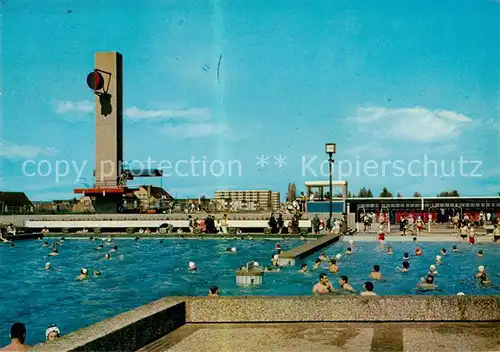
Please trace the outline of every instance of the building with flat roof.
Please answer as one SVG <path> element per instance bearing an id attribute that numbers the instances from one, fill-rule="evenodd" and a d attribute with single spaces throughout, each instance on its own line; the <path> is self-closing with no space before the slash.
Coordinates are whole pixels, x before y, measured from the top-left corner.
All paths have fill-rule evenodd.
<path id="1" fill-rule="evenodd" d="M 274 210 L 279 209 L 280 204 L 279 200 L 280 200 L 279 192 L 273 192 L 270 190 L 216 190 L 214 199 L 220 202 L 243 203 L 251 203 L 255 206 L 256 210 Z"/>

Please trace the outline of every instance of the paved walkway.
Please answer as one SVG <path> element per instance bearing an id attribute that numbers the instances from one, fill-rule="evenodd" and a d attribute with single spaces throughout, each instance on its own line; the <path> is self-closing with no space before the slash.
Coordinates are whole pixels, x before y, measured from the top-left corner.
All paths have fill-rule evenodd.
<path id="1" fill-rule="evenodd" d="M 421 236 L 417 237 L 418 241 L 423 242 L 461 242 L 468 243 L 467 240 L 463 240 L 462 238 L 457 238 L 456 234 L 448 233 L 426 233 Z M 344 236 L 343 239 L 344 242 L 351 240 L 357 241 L 370 242 L 378 241 L 377 234 L 369 233 L 358 233 L 352 236 Z M 398 234 L 396 235 L 386 235 L 385 240 L 387 242 L 400 242 L 413 241 L 413 236 L 402 236 Z M 493 243 L 493 235 L 483 235 L 481 236 L 476 236 L 477 243 Z"/>
<path id="2" fill-rule="evenodd" d="M 280 324 L 188 324 L 141 349 L 140 352 L 159 352 L 164 351 L 183 352 L 201 351 L 228 352 L 232 351 L 245 352 L 285 351 L 290 352 L 316 351 L 391 352 L 407 351 L 411 352 L 500 351 L 500 323 L 356 323 L 290 323 Z"/>

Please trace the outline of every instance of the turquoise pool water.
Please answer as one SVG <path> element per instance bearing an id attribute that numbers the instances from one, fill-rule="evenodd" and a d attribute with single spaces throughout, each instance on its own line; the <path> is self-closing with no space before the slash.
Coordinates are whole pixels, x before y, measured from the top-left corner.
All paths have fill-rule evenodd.
<path id="1" fill-rule="evenodd" d="M 236 287 L 235 269 L 248 261 L 255 259 L 262 265 L 268 265 L 275 246 L 275 241 L 216 240 L 166 240 L 162 243 L 157 239 L 134 241 L 130 239 L 113 240 L 119 250 L 111 255 L 112 261 L 102 261 L 104 253 L 113 247 L 107 244 L 104 250 L 94 250 L 101 241 L 91 241 L 87 239 L 68 239 L 60 248 L 58 257 L 46 257 L 50 250 L 39 241 L 19 241 L 14 249 L 6 245 L 0 245 L 0 317 L 0 345 L 7 345 L 10 326 L 15 320 L 25 323 L 28 330 L 28 344 L 43 342 L 46 326 L 56 323 L 64 334 L 165 296 L 206 295 L 210 285 L 219 285 L 222 295 L 310 295 L 313 284 L 317 282 L 318 274 L 327 270 L 321 269 L 313 273 L 304 274 L 296 273 L 300 265 L 283 269 L 278 273 L 265 273 L 263 286 L 250 288 Z M 402 295 L 411 294 L 444 295 L 457 293 L 493 295 L 500 293 L 500 246 L 491 244 L 471 246 L 465 243 L 458 243 L 460 253 L 451 253 L 452 243 L 420 243 L 424 254 L 420 257 L 412 256 L 410 271 L 406 273 L 397 272 L 396 267 L 401 265 L 403 252 L 413 254 L 416 244 L 409 242 L 393 243 L 394 255 L 390 256 L 381 251 L 376 242 L 360 242 L 355 244 L 355 253 L 339 260 L 340 272 L 329 276 L 336 287 L 338 275 L 347 275 L 356 290 L 360 290 L 374 264 L 380 264 L 384 280 L 375 283 L 375 292 L 380 295 Z M 442 247 L 450 253 L 443 258 L 436 277 L 439 291 L 422 293 L 414 291 L 418 279 L 425 274 Z M 478 265 L 485 265 L 492 284 L 488 287 L 481 287 L 473 277 Z M 81 282 L 74 280 L 82 266 L 88 267 L 90 273 L 96 269 L 101 270 L 102 276 Z M 344 251 L 348 245 L 341 242 L 326 248 L 326 253 L 331 256 Z M 284 250 L 300 245 L 301 241 L 292 240 L 281 243 Z M 187 271 L 188 261 L 195 261 L 199 271 L 192 273 Z M 317 254 L 304 260 L 311 269 Z M 234 246 L 239 250 L 236 254 L 225 253 L 225 249 Z M 48 260 L 53 268 L 48 272 L 43 267 Z M 480 248 L 485 252 L 484 257 L 477 257 L 476 253 Z"/>

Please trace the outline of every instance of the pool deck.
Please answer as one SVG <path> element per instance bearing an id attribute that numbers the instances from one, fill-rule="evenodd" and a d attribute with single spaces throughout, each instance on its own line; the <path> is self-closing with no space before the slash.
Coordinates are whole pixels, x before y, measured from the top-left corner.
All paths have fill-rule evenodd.
<path id="1" fill-rule="evenodd" d="M 463 240 L 462 238 L 458 237 L 454 234 L 450 233 L 440 233 L 437 232 L 433 233 L 425 233 L 422 235 L 417 237 L 417 242 L 452 242 L 468 244 L 467 240 Z M 348 242 L 350 240 L 361 242 L 373 242 L 378 241 L 376 234 L 371 233 L 357 233 L 352 236 L 344 236 L 343 239 L 344 242 Z M 413 236 L 402 236 L 398 234 L 396 235 L 386 235 L 385 240 L 386 243 L 395 242 L 409 242 L 413 241 Z M 493 240 L 493 235 L 477 235 L 476 238 L 477 243 L 482 244 L 488 243 L 492 244 Z"/>
<path id="2" fill-rule="evenodd" d="M 500 351 L 500 323 L 310 323 L 212 324 L 188 324 L 138 350 L 142 352 L 180 351 L 212 351 L 216 352 L 225 351 L 251 352 L 274 351 L 300 352 L 305 351 L 378 351 L 382 352 L 411 351 L 438 352 L 457 351 Z"/>
<path id="3" fill-rule="evenodd" d="M 304 244 L 290 250 L 282 253 L 279 257 L 279 264 L 283 266 L 290 265 L 294 265 L 296 259 L 300 259 L 304 258 L 321 249 L 339 240 L 340 235 L 326 235 L 313 241 L 308 242 Z"/>

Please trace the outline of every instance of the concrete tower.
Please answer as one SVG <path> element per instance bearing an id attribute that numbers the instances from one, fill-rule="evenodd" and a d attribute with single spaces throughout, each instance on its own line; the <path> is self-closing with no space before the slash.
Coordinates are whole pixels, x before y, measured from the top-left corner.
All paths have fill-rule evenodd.
<path id="1" fill-rule="evenodd" d="M 102 188 L 113 188 L 118 186 L 118 178 L 120 178 L 123 159 L 123 78 L 122 71 L 123 59 L 121 54 L 117 52 L 99 52 L 95 54 L 95 69 L 108 73 L 103 75 L 104 81 L 104 88 L 110 96 L 110 100 L 108 103 L 104 97 L 95 95 L 95 187 Z"/>

